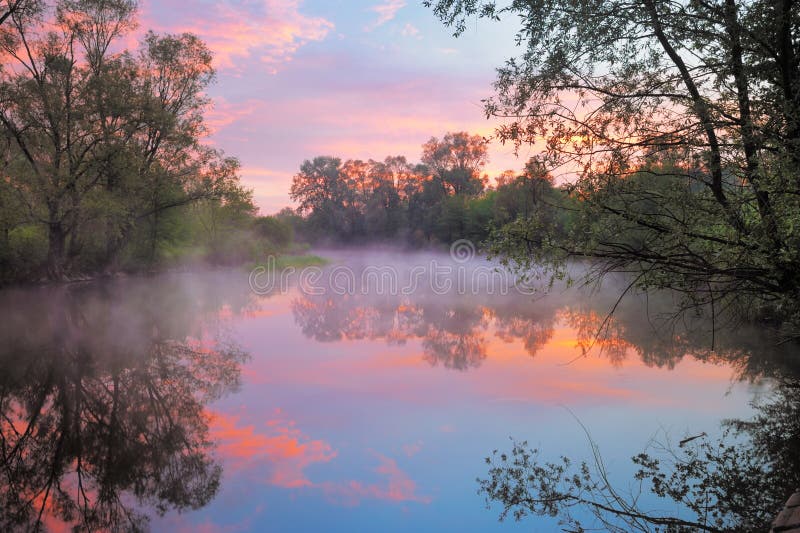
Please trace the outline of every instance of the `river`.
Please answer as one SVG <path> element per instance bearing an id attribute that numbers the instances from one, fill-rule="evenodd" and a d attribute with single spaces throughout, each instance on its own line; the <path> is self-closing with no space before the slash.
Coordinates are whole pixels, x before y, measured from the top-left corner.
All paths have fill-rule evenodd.
<path id="1" fill-rule="evenodd" d="M 632 294 L 606 319 L 625 283 L 612 281 L 593 290 L 555 286 L 548 291 L 521 289 L 489 270 L 482 259 L 384 251 L 380 252 L 330 252 L 331 265 L 310 273 L 293 272 L 284 281 L 268 273 L 239 270 L 165 274 L 54 286 L 8 289 L 0 293 L 0 371 L 3 447 L 0 495 L 5 523 L 24 528 L 39 521 L 55 532 L 72 523 L 94 529 L 113 529 L 132 524 L 158 531 L 259 531 L 558 530 L 554 517 L 498 522 L 498 508 L 487 509 L 475 478 L 486 476 L 485 456 L 510 445 L 509 437 L 530 442 L 547 458 L 591 456 L 590 438 L 598 445 L 612 480 L 625 488 L 636 471 L 629 458 L 654 442 L 699 434 L 716 435 L 721 419 L 751 416 L 750 401 L 770 390 L 773 373 L 793 364 L 794 347 L 776 344 L 766 331 L 746 327 L 711 334 L 708 318 L 671 320 L 665 313 L 674 300 Z"/>

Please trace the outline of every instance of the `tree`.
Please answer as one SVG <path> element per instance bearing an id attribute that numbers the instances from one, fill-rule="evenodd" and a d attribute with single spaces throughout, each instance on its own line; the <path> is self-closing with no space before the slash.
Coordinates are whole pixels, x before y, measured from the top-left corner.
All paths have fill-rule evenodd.
<path id="1" fill-rule="evenodd" d="M 243 188 L 236 178 L 239 167 L 238 161 L 228 160 L 221 163 L 220 168 L 215 169 L 214 175 L 218 176 L 217 183 L 213 187 L 216 192 L 204 198 L 199 198 L 191 204 L 194 217 L 202 228 L 201 238 L 207 252 L 207 259 L 216 264 L 241 264 L 260 255 L 256 252 L 257 240 L 253 236 L 264 237 L 257 231 L 251 232 L 250 226 L 256 222 L 257 208 L 253 202 L 252 192 Z"/>
<path id="2" fill-rule="evenodd" d="M 263 216 L 255 219 L 253 224 L 257 235 L 271 246 L 273 250 L 285 249 L 293 242 L 293 226 L 281 216 Z"/>
<path id="3" fill-rule="evenodd" d="M 24 13 L 36 12 L 40 8 L 38 0 L 3 0 L 0 4 L 0 25 L 4 24 L 11 17 L 15 15 L 19 16 Z"/>
<path id="4" fill-rule="evenodd" d="M 345 224 L 345 214 L 352 192 L 348 188 L 342 175 L 342 159 L 326 156 L 319 156 L 311 160 L 307 160 L 300 166 L 300 172 L 293 177 L 290 193 L 290 197 L 299 203 L 297 211 L 302 214 L 309 214 L 309 224 L 311 232 L 317 235 L 327 232 L 337 237 L 345 235 L 347 231 Z"/>
<path id="5" fill-rule="evenodd" d="M 93 271 L 113 266 L 119 254 L 135 236 L 150 243 L 145 256 L 153 262 L 160 237 L 162 213 L 199 199 L 219 196 L 233 178 L 226 171 L 236 164 L 199 142 L 204 132 L 202 113 L 208 102 L 203 93 L 214 76 L 209 49 L 193 35 L 163 36 L 147 33 L 139 53 L 113 51 L 121 38 L 135 26 L 135 3 L 131 0 L 59 0 L 53 3 L 31 2 L 28 9 L 14 9 L 5 21 L 0 47 L 5 65 L 0 76 L 0 122 L 4 136 L 4 179 L 22 210 L 24 222 L 44 227 L 48 239 L 46 268 L 48 276 L 58 280 L 73 271 Z M 150 232 L 140 231 L 147 222 Z"/>
<path id="6" fill-rule="evenodd" d="M 366 202 L 364 214 L 364 222 L 373 238 L 382 239 L 389 239 L 395 237 L 399 231 L 403 217 L 400 194 L 398 187 L 401 178 L 406 175 L 407 168 L 403 157 L 386 157 L 385 162 L 369 161 L 369 168 L 370 190 Z"/>
<path id="7" fill-rule="evenodd" d="M 480 176 L 480 171 L 488 161 L 488 156 L 486 143 L 483 138 L 477 135 L 471 136 L 465 132 L 447 132 L 440 142 L 439 138 L 433 137 L 423 145 L 421 160 L 430 170 L 443 188 L 446 194 L 461 195 L 475 195 L 481 192 L 485 185 L 485 179 Z"/>
<path id="8" fill-rule="evenodd" d="M 106 18 L 94 29 L 113 40 L 130 22 L 131 11 L 129 2 L 99 6 L 92 3 L 65 2 L 59 5 L 55 17 L 55 31 L 51 31 L 40 18 L 41 12 L 14 12 L 9 17 L 14 31 L 13 38 L 2 40 L 3 54 L 12 60 L 6 67 L 0 88 L 0 118 L 7 138 L 6 171 L 14 178 L 10 181 L 24 200 L 31 217 L 48 226 L 48 266 L 51 277 L 63 276 L 67 238 L 75 232 L 79 223 L 81 203 L 87 193 L 97 185 L 101 178 L 92 155 L 102 134 L 96 107 L 97 101 L 93 85 L 100 64 L 97 54 L 103 52 L 80 16 L 89 12 L 75 13 L 77 7 L 98 8 Z M 82 47 L 87 62 L 81 65 L 78 54 Z"/>
<path id="9" fill-rule="evenodd" d="M 517 38 L 523 53 L 498 69 L 497 95 L 486 103 L 486 114 L 510 119 L 496 131 L 500 140 L 522 145 L 545 137 L 544 160 L 551 169 L 562 165 L 576 176 L 569 186 L 584 224 L 567 240 L 545 240 L 528 259 L 556 261 L 576 257 L 593 257 L 601 267 L 596 272 L 637 270 L 637 283 L 646 287 L 668 287 L 686 292 L 700 303 L 744 297 L 780 310 L 784 317 L 798 317 L 797 297 L 800 293 L 800 234 L 796 220 L 800 207 L 800 88 L 798 3 L 724 0 L 676 3 L 660 0 L 537 3 L 514 1 L 502 8 L 493 3 L 470 0 L 429 0 L 425 3 L 458 34 L 465 30 L 465 19 L 474 15 L 495 19 L 517 15 L 521 26 Z M 618 239 L 621 230 L 635 234 L 634 242 Z M 644 209 L 644 202 L 658 209 Z"/>

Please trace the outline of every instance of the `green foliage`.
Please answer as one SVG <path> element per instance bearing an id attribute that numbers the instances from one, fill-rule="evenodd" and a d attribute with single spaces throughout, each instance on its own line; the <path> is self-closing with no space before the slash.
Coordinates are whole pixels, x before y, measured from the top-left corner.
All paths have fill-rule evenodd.
<path id="1" fill-rule="evenodd" d="M 39 267 L 45 259 L 47 254 L 47 236 L 42 227 L 36 225 L 28 224 L 19 226 L 7 232 L 4 236 L 0 237 L 0 280 L 15 276 L 27 278 L 35 277 L 39 271 Z"/>
<path id="2" fill-rule="evenodd" d="M 784 321 L 791 336 L 800 331 L 800 230 L 797 219 L 800 206 L 800 71 L 796 44 L 800 38 L 800 5 L 792 2 L 742 1 L 673 3 L 661 0 L 570 2 L 507 2 L 464 0 L 429 0 L 424 3 L 459 35 L 471 17 L 512 18 L 521 21 L 517 37 L 521 53 L 498 69 L 497 94 L 486 101 L 486 113 L 509 119 L 496 131 L 499 139 L 519 146 L 536 143 L 544 147 L 540 162 L 573 175 L 567 188 L 573 199 L 575 226 L 566 237 L 557 233 L 539 243 L 529 240 L 525 223 L 514 222 L 500 237 L 500 251 L 512 260 L 547 262 L 556 272 L 568 258 L 592 258 L 594 280 L 610 272 L 633 272 L 640 287 L 673 289 L 683 292 L 694 306 L 713 302 L 719 307 L 736 306 Z M 525 217 L 534 233 L 549 225 L 537 217 Z"/>
<path id="3" fill-rule="evenodd" d="M 262 239 L 276 249 L 284 249 L 292 243 L 294 230 L 289 223 L 279 218 L 270 216 L 256 218 L 253 222 L 254 230 L 257 236 Z"/>
<path id="4" fill-rule="evenodd" d="M 0 72 L 0 125 L 5 139 L 0 190 L 0 283 L 45 277 L 60 279 L 108 272 L 173 266 L 185 260 L 233 263 L 252 261 L 268 247 L 288 247 L 285 231 L 274 243 L 264 235 L 256 236 L 252 226 L 256 213 L 251 194 L 239 184 L 239 163 L 201 142 L 207 130 L 202 116 L 209 103 L 205 92 L 215 76 L 210 50 L 195 35 L 145 35 L 138 51 L 120 50 L 122 42 L 136 24 L 136 3 L 131 1 L 55 0 L 48 2 L 12 2 L 0 10 L 4 67 Z"/>
<path id="5" fill-rule="evenodd" d="M 289 268 L 301 268 L 313 266 L 323 266 L 329 263 L 328 259 L 312 254 L 304 254 L 300 255 L 294 254 L 277 254 L 269 257 L 264 261 L 257 264 L 257 266 L 262 266 L 268 269 L 274 268 L 278 270 Z"/>

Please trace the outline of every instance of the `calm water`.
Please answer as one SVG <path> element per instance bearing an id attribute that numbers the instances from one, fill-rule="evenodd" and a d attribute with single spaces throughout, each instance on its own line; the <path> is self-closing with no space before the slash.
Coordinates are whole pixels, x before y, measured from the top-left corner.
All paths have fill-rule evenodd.
<path id="1" fill-rule="evenodd" d="M 474 480 L 485 473 L 484 457 L 496 448 L 508 448 L 510 437 L 526 439 L 546 456 L 588 457 L 590 449 L 579 419 L 599 446 L 613 479 L 625 486 L 634 470 L 628 459 L 657 437 L 717 432 L 721 418 L 748 416 L 753 396 L 769 388 L 769 376 L 790 353 L 761 353 L 773 343 L 754 330 L 715 335 L 713 352 L 708 324 L 665 321 L 656 298 L 634 297 L 619 309 L 598 339 L 593 338 L 620 291 L 613 283 L 595 294 L 555 289 L 545 297 L 487 285 L 487 276 L 470 285 L 481 262 L 455 263 L 442 255 L 341 254 L 328 269 L 351 267 L 356 285 L 322 292 L 331 277 L 315 281 L 293 279 L 288 287 L 255 294 L 242 271 L 163 276 L 0 292 L 0 400 L 4 455 L 0 494 L 10 505 L 4 512 L 23 525 L 40 517 L 50 530 L 65 530 L 67 521 L 101 528 L 149 517 L 149 528 L 166 531 L 335 530 L 554 530 L 556 521 L 497 522 L 498 509 L 487 510 Z M 368 277 L 364 283 L 364 266 L 369 264 L 397 268 L 397 291 Z M 451 289 L 431 285 L 431 260 L 451 268 Z M 426 271 L 413 291 L 402 290 L 421 264 Z M 469 290 L 457 290 L 463 273 Z"/>

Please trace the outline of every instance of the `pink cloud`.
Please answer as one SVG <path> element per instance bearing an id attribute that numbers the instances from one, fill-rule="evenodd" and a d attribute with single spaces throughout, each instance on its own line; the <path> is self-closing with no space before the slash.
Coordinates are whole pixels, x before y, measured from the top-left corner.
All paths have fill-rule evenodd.
<path id="1" fill-rule="evenodd" d="M 205 122 L 209 129 L 209 133 L 213 135 L 218 133 L 222 130 L 238 123 L 241 119 L 252 116 L 256 116 L 265 111 L 266 105 L 264 101 L 249 99 L 243 102 L 233 103 L 221 96 L 215 98 L 211 107 L 204 114 Z"/>
<path id="2" fill-rule="evenodd" d="M 150 3 L 144 6 L 143 25 L 174 33 L 179 32 L 189 32 L 197 35 L 206 42 L 214 53 L 216 66 L 222 69 L 235 69 L 238 61 L 253 57 L 268 65 L 270 73 L 275 73 L 279 65 L 290 61 L 299 48 L 309 42 L 323 40 L 334 27 L 333 23 L 323 18 L 307 16 L 300 13 L 300 0 L 264 0 L 260 5 L 226 0 L 211 4 L 197 1 L 181 3 L 169 11 L 182 14 L 179 19 L 172 21 L 157 20 L 154 5 Z M 160 4 L 159 13 L 168 12 Z M 249 9 L 263 6 L 263 9 Z"/>
<path id="3" fill-rule="evenodd" d="M 420 30 L 410 23 L 406 23 L 401 31 L 401 35 L 405 37 L 413 37 L 420 38 Z"/>
<path id="4" fill-rule="evenodd" d="M 287 489 L 310 488 L 321 490 L 331 500 L 347 505 L 358 505 L 362 499 L 374 499 L 399 502 L 409 501 L 429 504 L 431 498 L 417 494 L 416 483 L 399 468 L 395 460 L 376 453 L 379 463 L 374 470 L 383 480 L 379 483 L 367 483 L 357 480 L 312 482 L 305 474 L 305 469 L 314 464 L 331 462 L 338 455 L 326 441 L 310 439 L 296 428 L 294 422 L 283 420 L 281 410 L 275 410 L 277 418 L 266 421 L 262 431 L 253 425 L 240 425 L 238 417 L 212 413 L 211 435 L 218 443 L 217 450 L 234 470 L 240 472 L 248 470 L 256 473 L 258 465 L 267 465 L 270 472 L 264 481 L 268 484 Z"/>
<path id="5" fill-rule="evenodd" d="M 398 11 L 406 5 L 405 0 L 387 0 L 386 2 L 371 7 L 369 10 L 378 14 L 377 19 L 370 24 L 365 29 L 365 31 L 371 31 L 395 18 Z"/>
<path id="6" fill-rule="evenodd" d="M 427 504 L 433 501 L 431 497 L 417 494 L 417 487 L 415 482 L 403 471 L 399 467 L 394 459 L 377 454 L 379 465 L 373 470 L 383 478 L 383 483 L 365 483 L 353 480 L 342 483 L 325 482 L 318 485 L 332 501 L 346 505 L 358 505 L 362 499 L 374 499 L 398 502 L 414 502 Z"/>
<path id="7" fill-rule="evenodd" d="M 403 445 L 403 450 L 407 457 L 411 457 L 419 453 L 422 449 L 422 441 L 416 441 L 418 442 Z"/>

